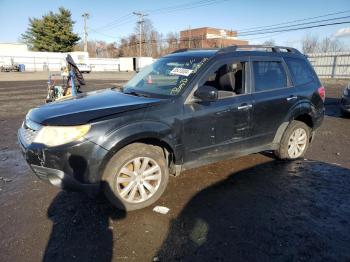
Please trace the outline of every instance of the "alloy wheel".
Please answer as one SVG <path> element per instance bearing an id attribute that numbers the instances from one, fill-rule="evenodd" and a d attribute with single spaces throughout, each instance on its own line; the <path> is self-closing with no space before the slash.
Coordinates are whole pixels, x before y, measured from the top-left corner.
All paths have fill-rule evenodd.
<path id="1" fill-rule="evenodd" d="M 132 203 L 138 203 L 143 202 L 147 200 L 153 196 L 157 191 L 160 185 L 161 181 L 161 169 L 159 165 L 156 161 L 151 158 L 147 157 L 136 157 L 128 162 L 122 167 L 117 175 L 116 180 L 116 185 L 118 194 L 126 201 Z"/>
<path id="2" fill-rule="evenodd" d="M 299 128 L 295 129 L 289 138 L 288 143 L 288 155 L 292 158 L 296 158 L 300 157 L 303 153 L 306 147 L 307 143 L 307 135 L 306 131 L 302 128 Z"/>

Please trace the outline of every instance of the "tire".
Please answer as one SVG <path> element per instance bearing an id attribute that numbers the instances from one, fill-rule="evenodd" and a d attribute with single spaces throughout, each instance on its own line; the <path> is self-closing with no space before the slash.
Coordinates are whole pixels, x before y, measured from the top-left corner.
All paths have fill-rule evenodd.
<path id="1" fill-rule="evenodd" d="M 293 120 L 288 126 L 284 133 L 280 142 L 279 148 L 274 152 L 276 157 L 282 160 L 293 160 L 298 159 L 304 157 L 305 154 L 309 146 L 310 140 L 310 127 L 304 123 L 300 121 Z M 303 139 L 300 142 L 299 139 Z M 297 141 L 297 143 L 294 142 Z"/>
<path id="2" fill-rule="evenodd" d="M 140 143 L 133 143 L 123 148 L 112 157 L 107 164 L 102 176 L 103 190 L 106 196 L 111 202 L 115 206 L 120 209 L 128 211 L 140 209 L 149 206 L 158 200 L 165 190 L 169 177 L 168 169 L 162 148 L 156 146 Z"/>
<path id="3" fill-rule="evenodd" d="M 341 110 L 341 116 L 345 118 L 349 118 L 350 117 L 350 113 L 349 112 L 344 110 L 344 109 L 341 108 L 340 112 Z"/>

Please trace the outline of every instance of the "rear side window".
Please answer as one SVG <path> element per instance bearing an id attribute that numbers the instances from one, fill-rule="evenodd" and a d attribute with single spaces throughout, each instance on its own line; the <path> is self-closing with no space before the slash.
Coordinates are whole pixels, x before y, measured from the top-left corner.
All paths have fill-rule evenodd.
<path id="1" fill-rule="evenodd" d="M 253 61 L 254 78 L 255 88 L 255 92 L 257 92 L 282 88 L 287 86 L 287 79 L 285 70 L 282 63 L 277 61 Z"/>
<path id="2" fill-rule="evenodd" d="M 308 63 L 304 60 L 303 59 L 291 58 L 287 57 L 289 58 L 285 58 L 285 61 L 287 65 L 292 76 L 294 85 L 296 86 L 306 84 L 314 80 L 313 73 Z"/>

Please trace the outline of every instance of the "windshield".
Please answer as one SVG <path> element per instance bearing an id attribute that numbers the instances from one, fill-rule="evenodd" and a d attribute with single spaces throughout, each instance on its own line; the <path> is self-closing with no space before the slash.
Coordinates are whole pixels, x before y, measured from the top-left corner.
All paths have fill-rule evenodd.
<path id="1" fill-rule="evenodd" d="M 136 93 L 145 94 L 150 96 L 154 95 L 165 96 L 173 96 L 177 95 L 186 87 L 188 83 L 202 66 L 209 60 L 209 57 L 187 56 L 175 56 L 171 57 L 167 57 L 161 58 L 152 64 L 144 68 L 129 81 L 124 87 L 123 91 L 126 93 Z"/>

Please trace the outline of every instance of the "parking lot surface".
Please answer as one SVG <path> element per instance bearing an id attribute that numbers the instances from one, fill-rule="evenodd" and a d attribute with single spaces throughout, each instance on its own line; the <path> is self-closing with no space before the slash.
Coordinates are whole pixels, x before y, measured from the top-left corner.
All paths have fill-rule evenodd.
<path id="1" fill-rule="evenodd" d="M 142 210 L 126 213 L 112 207 L 102 196 L 92 199 L 81 193 L 61 191 L 38 180 L 27 167 L 17 145 L 16 132 L 29 109 L 43 103 L 46 95 L 46 82 L 44 73 L 35 73 L 24 75 L 13 73 L 0 73 L 0 124 L 1 128 L 0 147 L 0 261 L 213 261 L 350 261 L 350 119 L 341 117 L 338 105 L 340 94 L 347 81 L 323 81 L 327 92 L 326 115 L 323 125 L 318 131 L 305 159 L 292 162 L 277 161 L 268 153 L 252 155 L 186 171 L 176 178 L 171 178 L 165 193 L 156 204 L 170 208 L 170 213 L 163 215 L 152 211 L 153 206 Z M 129 73 L 92 73 L 86 77 L 88 85 L 82 89 L 86 91 L 122 85 L 133 74 Z"/>

